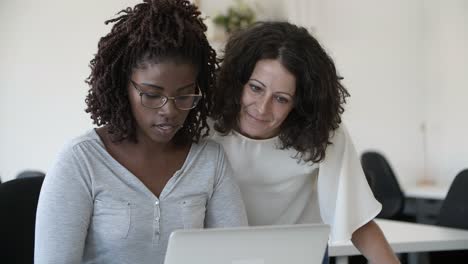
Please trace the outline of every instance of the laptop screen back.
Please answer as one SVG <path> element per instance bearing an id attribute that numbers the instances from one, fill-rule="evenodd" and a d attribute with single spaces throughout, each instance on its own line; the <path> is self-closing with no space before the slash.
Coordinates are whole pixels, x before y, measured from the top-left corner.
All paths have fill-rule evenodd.
<path id="1" fill-rule="evenodd" d="M 314 224 L 304 224 L 303 225 L 271 226 L 234 228 L 214 229 L 182 230 L 174 231 L 170 237 L 165 260 L 165 264 L 283 264 L 318 264 L 322 263 L 330 231 L 328 225 Z"/>

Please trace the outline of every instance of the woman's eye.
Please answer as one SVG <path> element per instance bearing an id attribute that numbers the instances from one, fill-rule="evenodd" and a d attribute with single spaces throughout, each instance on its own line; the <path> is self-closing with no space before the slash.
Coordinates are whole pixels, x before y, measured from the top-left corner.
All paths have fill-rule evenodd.
<path id="1" fill-rule="evenodd" d="M 286 104 L 289 103 L 289 99 L 286 98 L 281 96 L 275 96 L 275 100 L 280 103 L 282 104 Z"/>
<path id="2" fill-rule="evenodd" d="M 257 86 L 253 84 L 249 84 L 250 88 L 253 92 L 258 93 L 262 91 L 262 88 Z"/>
<path id="3" fill-rule="evenodd" d="M 176 100 L 181 101 L 189 101 L 193 99 L 195 97 L 191 95 L 180 95 L 182 96 L 178 96 L 177 95 Z"/>
<path id="4" fill-rule="evenodd" d="M 163 98 L 162 97 L 162 95 L 158 94 L 146 93 L 143 94 L 149 99 L 155 100 Z"/>

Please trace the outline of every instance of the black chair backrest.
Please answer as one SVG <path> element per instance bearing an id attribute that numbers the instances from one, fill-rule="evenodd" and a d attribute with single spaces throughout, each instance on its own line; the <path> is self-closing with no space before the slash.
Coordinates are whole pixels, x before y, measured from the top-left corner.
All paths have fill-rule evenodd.
<path id="1" fill-rule="evenodd" d="M 0 263 L 33 263 L 34 253 L 34 244 L 35 222 L 37 205 L 40 191 L 44 177 L 34 177 L 11 180 L 0 184 Z"/>
<path id="2" fill-rule="evenodd" d="M 465 169 L 458 174 L 453 181 L 439 213 L 438 221 L 438 225 L 448 227 L 464 229 L 468 229 L 468 169 Z M 443 251 L 431 252 L 429 255 L 430 264 L 444 264 L 448 263 L 453 264 L 463 264 L 467 263 L 468 255 L 468 250 L 457 250 L 453 251 Z"/>
<path id="3" fill-rule="evenodd" d="M 21 172 L 15 177 L 18 179 L 22 178 L 37 177 L 44 177 L 45 175 L 45 173 L 41 171 L 31 170 L 26 170 Z"/>
<path id="4" fill-rule="evenodd" d="M 390 165 L 384 156 L 377 152 L 368 151 L 363 153 L 361 156 L 361 163 L 368 182 L 376 198 L 382 205 L 382 210 L 377 217 L 381 218 L 392 219 L 396 218 L 402 211 L 404 206 L 404 195 L 398 183 L 398 181 Z"/>
<path id="5" fill-rule="evenodd" d="M 443 203 L 439 213 L 438 225 L 455 228 L 468 229 L 468 169 L 466 169 L 457 174 L 451 185 L 447 195 Z"/>

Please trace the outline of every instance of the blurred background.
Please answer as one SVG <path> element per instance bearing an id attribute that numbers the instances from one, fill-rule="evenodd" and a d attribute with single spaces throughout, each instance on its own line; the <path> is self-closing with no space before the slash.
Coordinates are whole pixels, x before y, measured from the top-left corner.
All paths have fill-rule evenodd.
<path id="1" fill-rule="evenodd" d="M 305 27 L 317 37 L 334 60 L 345 85 L 351 94 L 347 104 L 344 119 L 359 153 L 369 150 L 375 150 L 385 154 L 396 172 L 399 181 L 403 186 L 411 186 L 422 180 L 449 183 L 461 169 L 468 167 L 468 121 L 466 108 L 468 93 L 468 0 L 352 0 L 246 0 L 241 3 L 252 9 L 256 20 L 287 20 Z M 58 151 L 66 141 L 93 127 L 91 120 L 84 110 L 84 101 L 88 88 L 84 81 L 89 74 L 89 62 L 96 51 L 98 39 L 111 29 L 103 21 L 115 16 L 118 11 L 141 1 L 117 0 L 82 0 L 78 1 L 50 0 L 1 0 L 0 8 L 0 177 L 5 181 L 15 178 L 18 173 L 27 169 L 47 171 Z M 226 34 L 223 27 L 215 23 L 215 17 L 225 14 L 237 2 L 228 0 L 197 0 L 198 4 L 206 17 L 209 28 L 208 35 L 213 45 L 221 54 Z"/>

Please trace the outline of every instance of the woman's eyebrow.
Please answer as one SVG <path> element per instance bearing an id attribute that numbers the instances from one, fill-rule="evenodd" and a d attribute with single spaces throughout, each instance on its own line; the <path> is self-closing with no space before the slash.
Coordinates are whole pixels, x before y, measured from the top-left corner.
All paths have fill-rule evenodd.
<path id="1" fill-rule="evenodd" d="M 160 90 L 164 90 L 166 89 L 162 86 L 150 83 L 146 83 L 144 82 L 140 84 L 142 85 L 149 86 L 149 87 Z M 181 87 L 177 88 L 177 90 L 181 90 L 193 87 L 196 83 L 194 82 L 189 84 L 188 84 Z"/>
<path id="2" fill-rule="evenodd" d="M 177 88 L 177 91 L 183 90 L 188 88 L 192 88 L 197 84 L 194 82 L 183 86 L 179 88 Z"/>
<path id="3" fill-rule="evenodd" d="M 253 81 L 260 83 L 258 84 L 260 84 L 264 87 L 266 87 L 266 85 L 262 82 L 256 79 L 252 78 L 248 80 Z"/>
<path id="4" fill-rule="evenodd" d="M 143 82 L 143 83 L 140 84 L 142 85 L 149 86 L 149 87 L 160 90 L 164 90 L 164 87 L 154 84 L 148 83 Z"/>
<path id="5" fill-rule="evenodd" d="M 293 95 L 289 94 L 291 93 L 285 92 L 275 92 L 275 94 L 282 94 L 287 95 L 292 98 L 293 98 Z"/>

